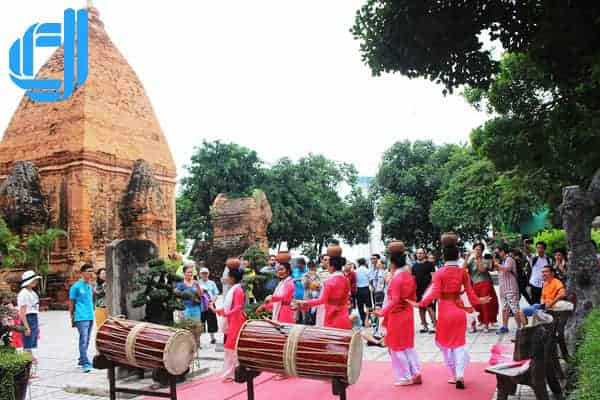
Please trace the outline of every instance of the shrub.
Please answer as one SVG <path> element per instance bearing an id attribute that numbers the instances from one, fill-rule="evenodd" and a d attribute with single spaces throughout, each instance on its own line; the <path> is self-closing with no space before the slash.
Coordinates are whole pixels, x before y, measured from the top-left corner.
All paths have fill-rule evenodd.
<path id="1" fill-rule="evenodd" d="M 539 241 L 544 241 L 547 245 L 547 253 L 551 254 L 554 250 L 558 248 L 562 248 L 567 249 L 567 243 L 566 234 L 564 229 L 548 229 L 550 230 L 545 230 L 537 234 L 533 239 L 533 247 Z M 592 238 L 597 244 L 600 249 L 600 230 L 594 229 L 592 232 Z M 532 251 L 536 251 L 533 248 Z"/>
<path id="2" fill-rule="evenodd" d="M 600 399 L 600 308 L 595 308 L 587 317 L 583 325 L 582 332 L 582 339 L 578 347 L 576 354 L 577 384 L 576 388 L 569 398 L 575 400 L 595 400 Z"/>
<path id="3" fill-rule="evenodd" d="M 14 349 L 0 345 L 0 399 L 4 399 L 11 400 L 15 399 L 15 390 L 16 386 L 15 377 L 25 372 L 32 361 L 30 354 L 25 352 L 21 353 L 17 353 Z"/>

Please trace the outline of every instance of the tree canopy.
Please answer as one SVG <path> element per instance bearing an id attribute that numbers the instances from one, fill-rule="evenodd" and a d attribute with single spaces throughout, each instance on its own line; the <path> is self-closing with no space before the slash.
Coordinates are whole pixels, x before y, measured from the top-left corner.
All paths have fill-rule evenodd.
<path id="1" fill-rule="evenodd" d="M 402 240 L 409 245 L 432 245 L 438 242 L 441 233 L 439 227 L 432 223 L 430 219 L 430 209 L 442 184 L 442 172 L 444 166 L 457 146 L 453 145 L 437 146 L 430 141 L 402 141 L 394 144 L 384 154 L 383 159 L 377 174 L 374 189 L 374 195 L 378 197 L 377 212 L 381 219 L 384 238 Z"/>
<path id="2" fill-rule="evenodd" d="M 332 161 L 321 155 L 310 154 L 295 161 L 283 157 L 271 166 L 266 166 L 252 150 L 236 145 L 217 142 L 204 142 L 202 147 L 197 150 L 188 169 L 189 175 L 182 180 L 182 189 L 177 201 L 178 226 L 189 238 L 198 238 L 211 232 L 210 217 L 210 207 L 218 194 L 222 192 L 231 195 L 249 195 L 252 189 L 258 188 L 264 191 L 271 206 L 273 217 L 268 233 L 270 244 L 276 247 L 285 241 L 289 249 L 304 246 L 318 252 L 331 239 L 338 236 L 351 243 L 368 243 L 370 225 L 374 218 L 373 201 L 358 188 L 357 173 L 353 165 Z M 349 192 L 343 197 L 342 192 Z"/>
<path id="3" fill-rule="evenodd" d="M 494 116 L 483 125 L 472 132 L 471 138 L 474 148 L 492 161 L 500 172 L 511 172 L 519 177 L 554 209 L 561 203 L 563 186 L 578 184 L 586 187 L 600 164 L 600 153 L 590 149 L 600 148 L 600 109 L 593 110 L 575 98 L 566 97 L 552 82 L 548 75 L 525 54 L 507 54 L 502 58 L 499 72 L 487 90 L 468 88 L 465 92 L 466 98 L 477 108 L 486 107 Z"/>
<path id="4" fill-rule="evenodd" d="M 490 229 L 505 231 L 514 231 L 518 226 L 529 218 L 543 203 L 516 178 L 498 173 L 491 161 L 479 155 L 470 147 L 457 148 L 443 168 L 443 183 L 432 206 L 430 215 L 431 221 L 443 231 L 448 230 L 453 230 L 460 234 L 463 239 L 474 240 L 484 239 L 488 236 Z"/>
<path id="5" fill-rule="evenodd" d="M 491 40 L 498 40 L 504 49 L 510 52 L 527 53 L 535 63 L 548 73 L 555 86 L 574 90 L 581 85 L 590 85 L 598 87 L 600 74 L 600 3 L 592 0 L 563 1 L 559 0 L 515 1 L 480 0 L 465 1 L 445 0 L 366 0 L 364 6 L 358 11 L 352 33 L 361 43 L 362 58 L 376 75 L 385 72 L 398 72 L 410 77 L 425 77 L 442 84 L 450 91 L 462 85 L 487 89 L 499 67 L 481 35 L 487 33 Z"/>
<path id="6" fill-rule="evenodd" d="M 200 238 L 204 234 L 210 237 L 212 233 L 212 228 L 209 216 L 211 206 L 219 193 L 227 193 L 234 196 L 250 195 L 252 191 L 262 179 L 262 161 L 260 161 L 256 152 L 247 148 L 234 143 L 223 143 L 217 140 L 213 142 L 204 141 L 202 146 L 196 148 L 186 168 L 188 175 L 181 180 L 181 192 L 177 199 L 177 215 L 178 229 L 181 229 L 186 236 L 192 238 Z"/>

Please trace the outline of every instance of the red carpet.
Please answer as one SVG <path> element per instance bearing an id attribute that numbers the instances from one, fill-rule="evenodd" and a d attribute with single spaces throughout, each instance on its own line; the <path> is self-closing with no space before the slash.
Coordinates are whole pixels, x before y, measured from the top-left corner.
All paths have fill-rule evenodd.
<path id="1" fill-rule="evenodd" d="M 447 383 L 448 375 L 446 368 L 440 363 L 428 363 L 423 365 L 423 385 L 417 386 L 397 387 L 393 386 L 391 364 L 386 362 L 363 362 L 362 372 L 358 383 L 349 387 L 347 394 L 348 400 L 374 399 L 383 400 L 391 399 L 448 400 L 490 400 L 494 394 L 496 381 L 494 376 L 483 372 L 488 365 L 484 363 L 472 363 L 468 366 L 465 381 L 467 388 L 463 390 L 456 390 L 454 386 Z M 288 400 L 333 400 L 339 398 L 331 393 L 331 384 L 314 380 L 299 379 L 273 380 L 271 374 L 262 373 L 255 382 L 255 400 L 269 400 L 277 398 Z M 233 383 L 223 384 L 217 377 L 211 377 L 178 387 L 178 400 L 246 400 L 246 385 Z M 153 400 L 156 398 L 147 398 L 144 400 Z"/>

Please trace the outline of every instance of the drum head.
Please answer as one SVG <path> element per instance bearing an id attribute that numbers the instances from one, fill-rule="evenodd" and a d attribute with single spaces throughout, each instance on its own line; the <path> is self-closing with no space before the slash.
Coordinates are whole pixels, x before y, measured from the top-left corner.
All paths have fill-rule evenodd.
<path id="1" fill-rule="evenodd" d="M 348 366 L 347 370 L 348 382 L 350 384 L 355 384 L 358 380 L 360 376 L 362 366 L 363 354 L 363 342 L 361 336 L 359 332 L 355 332 L 353 335 L 349 345 L 348 354 Z"/>
<path id="2" fill-rule="evenodd" d="M 189 367 L 191 362 L 196 356 L 197 349 L 195 341 L 192 334 L 189 331 L 179 330 L 176 334 L 170 338 L 165 347 L 163 358 L 165 368 L 171 375 L 179 375 L 185 372 Z"/>

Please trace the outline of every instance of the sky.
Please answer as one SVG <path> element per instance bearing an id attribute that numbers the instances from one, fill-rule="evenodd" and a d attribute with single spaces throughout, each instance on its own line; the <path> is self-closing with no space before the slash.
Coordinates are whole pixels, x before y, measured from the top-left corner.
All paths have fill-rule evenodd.
<path id="1" fill-rule="evenodd" d="M 312 152 L 340 161 L 353 163 L 363 177 L 375 175 L 384 151 L 394 143 L 403 140 L 430 139 L 437 143 L 463 143 L 468 141 L 469 131 L 484 122 L 487 116 L 474 110 L 460 95 L 442 96 L 442 87 L 423 79 L 409 79 L 398 74 L 374 77 L 361 60 L 359 45 L 350 32 L 356 12 L 366 0 L 262 0 L 258 1 L 226 0 L 183 0 L 153 1 L 93 0 L 109 35 L 141 79 L 172 151 L 181 177 L 195 147 L 207 140 L 234 142 L 256 150 L 262 159 L 271 163 L 282 157 L 298 158 Z M 23 94 L 10 80 L 8 73 L 8 48 L 33 22 L 60 22 L 65 8 L 85 7 L 85 0 L 19 0 L 0 4 L 0 135 L 4 132 Z M 52 51 L 36 53 L 36 68 L 42 65 Z"/>

